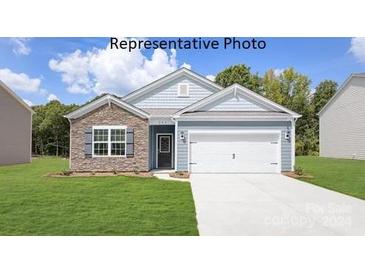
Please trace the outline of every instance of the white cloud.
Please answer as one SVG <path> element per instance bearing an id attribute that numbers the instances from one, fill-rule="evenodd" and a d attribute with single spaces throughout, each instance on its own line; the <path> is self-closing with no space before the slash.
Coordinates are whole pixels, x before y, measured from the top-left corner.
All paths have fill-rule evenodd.
<path id="1" fill-rule="evenodd" d="M 12 45 L 14 54 L 19 55 L 29 55 L 31 51 L 31 49 L 28 44 L 31 39 L 29 38 L 10 38 L 10 42 Z"/>
<path id="2" fill-rule="evenodd" d="M 62 76 L 62 81 L 68 85 L 67 90 L 71 93 L 88 93 L 92 88 L 93 84 L 89 77 L 89 73 L 90 59 L 89 54 L 83 54 L 80 50 L 76 50 L 76 51 L 70 54 L 64 55 L 59 55 L 59 60 L 51 59 L 49 62 L 49 66 L 52 70 L 57 72 L 61 72 Z"/>
<path id="3" fill-rule="evenodd" d="M 0 69 L 0 80 L 1 80 L 7 85 L 11 88 L 17 91 L 34 92 L 39 92 L 40 90 L 41 80 L 38 78 L 30 78 L 27 74 L 23 73 L 16 73 L 7 68 L 2 68 L 4 69 Z"/>
<path id="4" fill-rule="evenodd" d="M 34 105 L 30 100 L 24 99 L 23 100 L 28 106 L 32 107 Z"/>
<path id="5" fill-rule="evenodd" d="M 155 49 L 150 59 L 144 56 L 140 50 L 133 50 L 129 52 L 125 50 L 111 49 L 109 45 L 105 48 L 97 48 L 84 52 L 77 50 L 74 52 L 60 55 L 55 59 L 49 60 L 49 67 L 54 71 L 61 73 L 63 82 L 67 84 L 67 90 L 72 93 L 86 94 L 92 92 L 99 94 L 104 92 L 108 92 L 123 95 L 130 91 L 140 87 L 161 77 L 177 69 L 176 50 L 171 50 L 169 54 L 165 51 L 160 49 Z"/>
<path id="6" fill-rule="evenodd" d="M 273 70 L 274 76 L 278 77 L 279 76 L 286 70 L 284 69 L 280 69 L 278 68 Z"/>
<path id="7" fill-rule="evenodd" d="M 215 76 L 213 75 L 207 75 L 206 78 L 212 81 L 215 81 Z"/>
<path id="8" fill-rule="evenodd" d="M 55 100 L 60 101 L 58 97 L 54 94 L 49 94 L 49 96 L 47 98 L 48 102 Z"/>
<path id="9" fill-rule="evenodd" d="M 184 68 L 191 70 L 191 65 L 184 62 L 184 63 L 179 67 Z"/>
<path id="10" fill-rule="evenodd" d="M 365 37 L 359 37 L 355 38 L 352 38 L 351 41 L 351 45 L 349 51 L 350 52 L 352 53 L 357 60 L 358 61 L 362 63 L 365 63 Z"/>

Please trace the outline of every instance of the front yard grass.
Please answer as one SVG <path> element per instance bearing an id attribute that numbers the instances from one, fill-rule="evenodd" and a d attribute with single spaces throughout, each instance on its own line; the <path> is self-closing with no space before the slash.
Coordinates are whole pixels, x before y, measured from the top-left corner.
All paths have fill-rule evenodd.
<path id="1" fill-rule="evenodd" d="M 0 235 L 198 235 L 194 204 L 189 183 L 164 181 L 153 178 L 126 177 L 122 176 L 115 177 L 61 178 L 52 178 L 45 176 L 47 173 L 60 171 L 67 168 L 68 164 L 67 160 L 56 158 L 33 159 L 33 163 L 0 167 Z"/>
<path id="2" fill-rule="evenodd" d="M 304 174 L 309 174 L 315 177 L 312 179 L 300 179 L 310 183 L 333 190 L 365 200 L 365 161 L 358 160 L 335 159 L 309 156 L 300 156 L 296 158 L 296 165 L 303 168 Z"/>

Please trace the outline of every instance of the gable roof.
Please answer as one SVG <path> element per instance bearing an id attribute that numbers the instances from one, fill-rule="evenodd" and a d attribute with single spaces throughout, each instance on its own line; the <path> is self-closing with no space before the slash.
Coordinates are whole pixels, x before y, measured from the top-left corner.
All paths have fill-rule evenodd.
<path id="1" fill-rule="evenodd" d="M 140 117 L 145 118 L 149 118 L 150 115 L 146 112 L 132 105 L 127 103 L 120 99 L 112 95 L 108 94 L 104 96 L 83 106 L 72 112 L 64 116 L 65 118 L 72 119 L 76 119 L 102 106 L 108 103 L 108 104 L 113 103 L 122 108 L 127 110 Z"/>
<path id="2" fill-rule="evenodd" d="M 175 118 L 180 121 L 195 121 L 193 120 L 200 121 L 202 120 L 207 121 L 287 121 L 293 118 L 290 114 L 281 112 L 263 111 L 196 111 L 194 112 L 189 112 L 185 113 L 180 116 Z"/>
<path id="3" fill-rule="evenodd" d="M 182 109 L 174 114 L 174 117 L 178 117 L 184 113 L 189 112 L 196 111 L 205 106 L 218 100 L 227 95 L 231 93 L 238 93 L 261 105 L 265 106 L 273 111 L 280 112 L 284 112 L 290 114 L 292 117 L 297 118 L 301 117 L 301 115 L 284 107 L 246 88 L 238 84 L 234 84 L 230 86 L 201 100 Z"/>
<path id="4" fill-rule="evenodd" d="M 344 92 L 345 88 L 350 82 L 353 78 L 357 77 L 358 78 L 365 78 L 365 73 L 354 73 L 350 75 L 345 81 L 338 89 L 335 93 L 329 100 L 325 105 L 318 113 L 318 115 L 319 115 L 323 114 L 326 109 L 333 103 L 338 96 Z"/>
<path id="5" fill-rule="evenodd" d="M 144 95 L 153 90 L 169 82 L 182 76 L 186 76 L 186 77 L 194 80 L 205 85 L 213 88 L 214 90 L 219 91 L 223 89 L 224 88 L 220 86 L 212 81 L 201 75 L 197 74 L 197 73 L 185 68 L 181 68 L 157 80 L 152 82 L 147 85 L 128 94 L 124 97 L 123 98 L 124 101 L 129 102 Z"/>
<path id="6" fill-rule="evenodd" d="M 34 114 L 34 110 L 29 106 L 13 91 L 3 82 L 0 79 L 0 88 L 3 90 L 11 96 L 17 101 L 25 108 L 33 114 Z"/>

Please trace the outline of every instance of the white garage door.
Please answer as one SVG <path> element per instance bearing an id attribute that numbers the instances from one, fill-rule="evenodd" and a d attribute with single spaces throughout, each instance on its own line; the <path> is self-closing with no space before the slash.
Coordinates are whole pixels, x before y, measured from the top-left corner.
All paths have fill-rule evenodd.
<path id="1" fill-rule="evenodd" d="M 190 172 L 195 173 L 276 173 L 280 172 L 281 167 L 280 160 L 280 132 L 196 132 L 190 134 Z"/>

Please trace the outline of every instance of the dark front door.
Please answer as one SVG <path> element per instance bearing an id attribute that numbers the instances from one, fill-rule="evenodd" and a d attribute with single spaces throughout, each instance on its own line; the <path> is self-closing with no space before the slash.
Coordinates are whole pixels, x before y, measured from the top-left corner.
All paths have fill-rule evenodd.
<path id="1" fill-rule="evenodd" d="M 156 135 L 158 136 L 157 141 L 157 157 L 158 159 L 157 168 L 172 168 L 172 150 L 173 152 L 172 143 L 172 135 Z"/>

